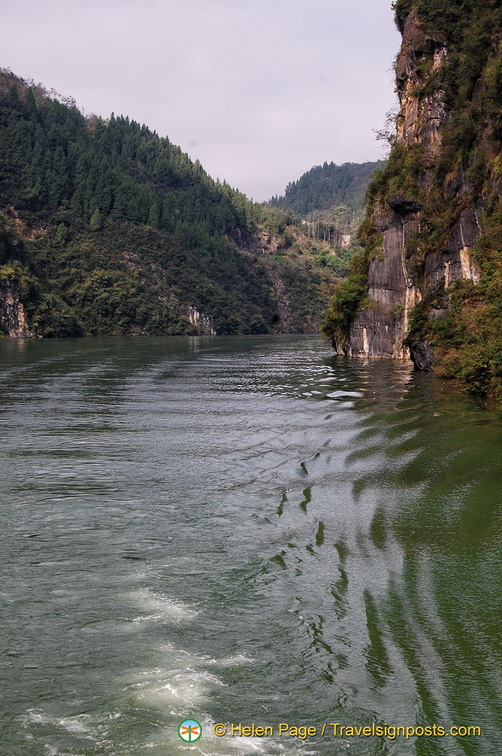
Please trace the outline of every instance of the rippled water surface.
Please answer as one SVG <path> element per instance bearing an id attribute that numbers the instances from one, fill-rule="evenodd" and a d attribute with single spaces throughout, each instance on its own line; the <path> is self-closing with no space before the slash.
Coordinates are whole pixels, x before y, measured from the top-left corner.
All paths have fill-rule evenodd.
<path id="1" fill-rule="evenodd" d="M 314 336 L 0 342 L 1 506 L 0 510 L 1 610 L 0 755 L 5 756 L 148 756 L 280 754 L 323 756 L 496 756 L 502 752 L 500 507 L 502 491 L 501 420 L 497 412 L 454 394 L 449 384 L 414 374 L 408 364 L 337 359 Z M 414 737 L 320 733 L 324 723 L 359 726 L 479 726 L 482 735 Z M 214 737 L 214 723 L 272 726 L 274 737 Z M 178 724 L 188 717 L 203 723 L 203 738 L 189 745 L 178 738 Z M 277 733 L 279 723 L 317 727 L 316 735 L 305 739 Z"/>

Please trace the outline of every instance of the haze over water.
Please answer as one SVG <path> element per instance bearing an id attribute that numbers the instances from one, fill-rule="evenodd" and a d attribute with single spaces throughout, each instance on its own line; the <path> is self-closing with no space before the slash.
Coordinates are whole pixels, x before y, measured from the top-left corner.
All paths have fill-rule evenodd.
<path id="1" fill-rule="evenodd" d="M 0 557 L 2 569 L 0 756 L 175 756 L 185 754 L 328 756 L 494 756 L 500 752 L 502 725 L 500 625 L 501 619 L 500 501 L 502 488 L 501 415 L 454 393 L 450 385 L 413 372 L 408 364 L 384 361 L 364 362 L 336 357 L 314 336 L 261 337 L 91 339 L 0 342 L 0 397 L 2 504 L 0 511 Z M 280 723 L 316 726 L 334 722 L 345 725 L 480 726 L 480 737 L 347 737 L 328 733 L 303 740 L 276 732 Z M 214 723 L 273 726 L 274 737 L 214 737 Z M 203 738 L 190 745 L 178 739 L 178 724 L 189 717 L 203 723 Z"/>

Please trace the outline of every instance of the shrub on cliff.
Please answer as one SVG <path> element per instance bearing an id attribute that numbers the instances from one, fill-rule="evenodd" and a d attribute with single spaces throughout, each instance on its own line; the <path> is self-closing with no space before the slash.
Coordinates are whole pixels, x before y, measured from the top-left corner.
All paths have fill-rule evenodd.
<path id="1" fill-rule="evenodd" d="M 330 303 L 322 329 L 323 335 L 330 339 L 339 346 L 343 347 L 349 331 L 352 320 L 361 309 L 369 304 L 366 299 L 368 288 L 368 273 L 369 263 L 367 254 L 360 252 L 352 259 L 352 272 L 344 281 L 340 283 Z"/>

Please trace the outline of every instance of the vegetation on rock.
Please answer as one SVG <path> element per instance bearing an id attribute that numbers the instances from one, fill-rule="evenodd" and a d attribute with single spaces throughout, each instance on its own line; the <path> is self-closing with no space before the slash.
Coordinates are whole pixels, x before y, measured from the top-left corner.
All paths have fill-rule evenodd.
<path id="1" fill-rule="evenodd" d="M 397 85 L 402 107 L 397 119 L 397 138 L 386 167 L 377 172 L 367 191 L 365 220 L 359 232 L 367 268 L 377 250 L 383 219 L 397 201 L 415 203 L 418 231 L 405 237 L 405 260 L 407 274 L 421 301 L 410 314 L 408 343 L 419 341 L 432 345 L 437 374 L 459 379 L 472 393 L 502 397 L 502 8 L 499 0 L 396 0 L 394 7 L 397 26 L 403 34 L 403 45 L 396 64 Z M 343 287 L 351 289 L 350 308 L 340 292 L 334 296 L 325 330 L 333 336 L 335 323 L 347 335 L 353 318 L 364 305 L 366 290 L 357 271 Z M 468 281 L 463 273 L 455 282 L 448 278 L 447 269 L 453 248 L 477 264 L 478 273 Z M 470 223 L 476 241 L 462 242 L 463 228 Z"/>

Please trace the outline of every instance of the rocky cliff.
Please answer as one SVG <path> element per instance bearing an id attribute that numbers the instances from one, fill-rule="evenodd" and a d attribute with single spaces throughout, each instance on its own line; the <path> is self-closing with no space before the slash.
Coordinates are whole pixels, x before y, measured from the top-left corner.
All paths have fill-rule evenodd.
<path id="1" fill-rule="evenodd" d="M 339 348 L 352 356 L 412 358 L 419 369 L 437 368 L 442 374 L 460 377 L 481 393 L 491 393 L 502 380 L 502 344 L 493 320 L 502 317 L 500 258 L 502 226 L 501 194 L 502 184 L 501 140 L 502 136 L 502 12 L 499 2 L 455 2 L 451 0 L 399 0 L 394 4 L 397 24 L 404 38 L 395 65 L 397 91 L 400 105 L 388 166 L 377 174 L 367 193 L 367 214 L 359 233 L 365 250 L 350 281 L 335 297 L 326 328 Z"/>
<path id="2" fill-rule="evenodd" d="M 15 287 L 11 282 L 7 282 L 2 286 L 0 286 L 0 333 L 4 333 L 11 338 L 31 338 L 34 334 L 28 327 L 25 309 L 23 304 L 19 298 Z"/>

